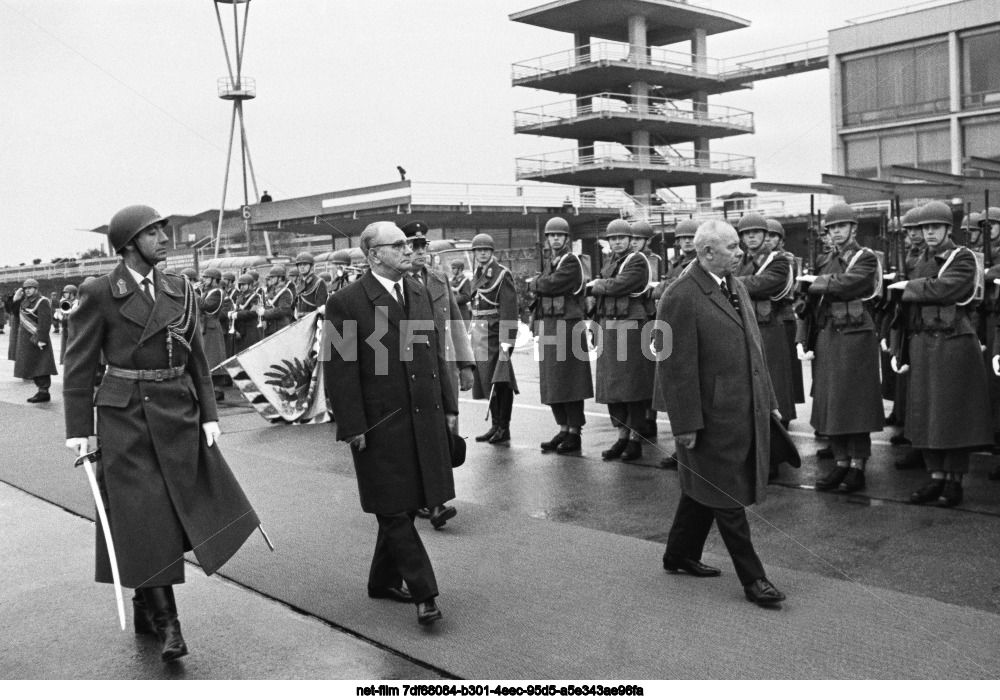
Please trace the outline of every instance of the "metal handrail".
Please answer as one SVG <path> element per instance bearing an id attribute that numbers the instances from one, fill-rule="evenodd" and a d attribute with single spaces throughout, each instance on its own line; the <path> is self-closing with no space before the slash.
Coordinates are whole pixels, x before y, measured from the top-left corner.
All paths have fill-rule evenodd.
<path id="1" fill-rule="evenodd" d="M 256 97 L 256 82 L 254 78 L 242 76 L 237 86 L 229 77 L 218 78 L 217 83 L 218 95 L 221 97 L 237 94 L 248 97 Z"/>
<path id="2" fill-rule="evenodd" d="M 687 120 L 711 124 L 724 124 L 753 131 L 754 125 L 753 112 L 707 103 L 684 102 L 664 98 L 648 97 L 644 104 L 631 95 L 605 92 L 533 108 L 519 110 L 514 113 L 516 129 L 534 128 L 584 116 L 600 116 L 625 115 L 639 119 L 656 119 Z"/>
<path id="3" fill-rule="evenodd" d="M 822 38 L 799 43 L 731 57 L 724 59 L 725 64 L 733 67 L 725 73 L 725 77 L 735 76 L 745 72 L 756 71 L 797 61 L 820 58 L 829 55 L 829 44 L 827 38 Z"/>
<path id="4" fill-rule="evenodd" d="M 434 206 L 451 205 L 465 208 L 491 206 L 541 207 L 555 208 L 569 204 L 575 208 L 586 207 L 626 211 L 633 211 L 639 203 L 619 188 L 596 188 L 583 192 L 575 186 L 544 183 L 488 184 L 427 182 L 413 181 L 410 188 L 411 206 L 429 205 Z"/>
<path id="5" fill-rule="evenodd" d="M 713 78 L 725 72 L 725 64 L 717 59 L 705 58 L 705 68 L 701 68 L 693 62 L 692 54 L 654 47 L 647 48 L 645 54 L 635 54 L 627 44 L 606 42 L 598 42 L 587 45 L 519 62 L 512 64 L 512 77 L 514 81 L 541 76 L 545 74 L 565 70 L 587 64 L 617 62 L 644 65 Z"/>
<path id="6" fill-rule="evenodd" d="M 931 9 L 931 6 L 942 6 L 956 3 L 962 0 L 925 0 L 925 1 L 862 16 L 845 20 L 845 25 L 857 25 L 916 12 L 927 9 Z"/>
<path id="7" fill-rule="evenodd" d="M 516 163 L 517 178 L 522 178 L 554 171 L 570 170 L 585 166 L 612 167 L 616 164 L 626 165 L 665 166 L 677 169 L 715 170 L 751 177 L 755 174 L 755 158 L 748 156 L 715 152 L 704 154 L 689 151 L 666 154 L 656 147 L 626 149 L 616 144 L 599 144 L 590 149 L 575 149 L 517 158 Z"/>

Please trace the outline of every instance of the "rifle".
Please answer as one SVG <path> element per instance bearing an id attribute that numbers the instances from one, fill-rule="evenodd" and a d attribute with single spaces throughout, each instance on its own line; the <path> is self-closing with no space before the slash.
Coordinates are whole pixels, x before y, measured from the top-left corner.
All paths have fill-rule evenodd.
<path id="1" fill-rule="evenodd" d="M 820 302 L 808 293 L 809 283 L 801 282 L 798 291 L 799 301 L 795 306 L 797 316 L 802 321 L 805 340 L 803 349 L 807 352 L 815 350 L 820 329 L 817 320 Z M 818 266 L 818 242 L 817 213 L 815 209 L 814 195 L 810 195 L 810 209 L 807 227 L 807 239 L 808 253 L 807 268 L 808 274 L 816 274 Z"/>
<path id="2" fill-rule="evenodd" d="M 902 290 L 891 290 L 889 304 L 892 315 L 890 326 L 890 335 L 894 336 L 892 341 L 893 353 L 896 358 L 898 368 L 909 364 L 908 321 L 908 305 L 902 302 Z M 897 223 L 894 233 L 895 245 L 895 282 L 905 281 L 907 277 L 905 240 L 907 233 L 901 224 L 901 209 L 898 195 L 889 203 L 895 209 L 894 219 Z"/>
<path id="3" fill-rule="evenodd" d="M 661 254 L 660 267 L 658 270 L 658 281 L 662 280 L 667 271 L 668 259 L 666 247 L 665 222 L 665 214 L 661 210 L 661 227 L 660 234 Z"/>
<path id="4" fill-rule="evenodd" d="M 982 231 L 984 266 L 987 270 L 993 266 L 993 255 L 991 235 L 992 226 L 989 217 L 989 210 L 990 206 L 989 197 L 989 191 L 987 188 L 984 192 L 984 199 L 985 215 L 980 224 Z"/>

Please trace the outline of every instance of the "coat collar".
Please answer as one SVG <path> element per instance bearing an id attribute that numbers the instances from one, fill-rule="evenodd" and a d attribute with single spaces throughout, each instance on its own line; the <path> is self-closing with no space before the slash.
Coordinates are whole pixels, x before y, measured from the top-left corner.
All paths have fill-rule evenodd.
<path id="1" fill-rule="evenodd" d="M 945 260 L 957 246 L 949 236 L 942 244 L 933 255 L 934 258 L 941 261 Z M 925 250 L 924 255 L 930 256 L 931 252 L 929 246 L 925 246 Z"/>
<path id="2" fill-rule="evenodd" d="M 361 278 L 361 283 L 374 307 L 385 307 L 389 322 L 398 328 L 402 320 L 406 317 L 404 312 L 400 307 L 397 301 L 375 277 L 369 269 Z M 405 299 L 409 305 L 415 295 L 414 289 L 416 284 L 412 279 L 408 279 L 408 275 L 402 275 Z"/>
<path id="3" fill-rule="evenodd" d="M 730 302 L 723 294 L 719 285 L 708 271 L 703 267 L 699 261 L 695 261 L 691 265 L 688 273 L 715 304 L 733 320 L 742 326 L 743 320 L 740 313 L 735 310 Z M 732 294 L 739 292 L 731 275 L 727 275 L 724 279 Z M 741 309 L 745 314 L 748 303 L 742 294 L 740 300 Z"/>
<path id="4" fill-rule="evenodd" d="M 845 262 L 845 264 L 850 262 L 851 259 L 861 248 L 857 241 L 856 236 L 850 243 L 846 244 L 843 248 L 839 249 L 837 254 L 839 258 Z"/>

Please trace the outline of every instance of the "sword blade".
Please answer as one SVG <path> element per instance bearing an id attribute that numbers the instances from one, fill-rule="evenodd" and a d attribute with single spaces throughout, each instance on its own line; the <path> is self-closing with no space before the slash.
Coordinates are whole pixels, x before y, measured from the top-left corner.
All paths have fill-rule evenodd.
<path id="1" fill-rule="evenodd" d="M 91 488 L 107 548 L 111 567 L 116 598 L 120 625 L 123 632 L 126 628 L 124 605 L 117 560 L 112 538 L 106 514 L 103 505 L 95 475 L 90 461 L 85 459 L 83 463 Z"/>

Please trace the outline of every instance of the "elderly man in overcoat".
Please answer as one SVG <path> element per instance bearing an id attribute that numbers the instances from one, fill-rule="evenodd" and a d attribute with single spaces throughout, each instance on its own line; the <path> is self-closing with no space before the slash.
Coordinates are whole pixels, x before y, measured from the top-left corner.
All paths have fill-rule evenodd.
<path id="1" fill-rule="evenodd" d="M 416 510 L 447 502 L 455 496 L 448 432 L 456 427 L 458 407 L 442 342 L 435 329 L 432 303 L 428 290 L 410 277 L 411 249 L 403 232 L 391 222 L 375 222 L 362 231 L 360 244 L 371 268 L 361 278 L 330 297 L 326 305 L 323 358 L 329 363 L 324 373 L 330 405 L 337 417 L 337 438 L 351 444 L 362 510 L 375 515 L 379 530 L 367 585 L 370 597 L 416 603 L 419 624 L 429 624 L 442 617 L 435 600 L 438 590 L 433 568 L 414 524 Z"/>
<path id="2" fill-rule="evenodd" d="M 745 288 L 733 275 L 740 261 L 739 241 L 735 229 L 722 221 L 709 221 L 700 226 L 694 240 L 699 258 L 660 301 L 657 318 L 670 326 L 672 341 L 657 364 L 656 381 L 667 410 L 677 446 L 680 485 L 682 493 L 663 558 L 663 567 L 672 573 L 682 570 L 699 577 L 718 576 L 721 571 L 699 561 L 712 523 L 716 522 L 748 600 L 762 606 L 775 605 L 786 598 L 769 581 L 752 544 L 744 507 L 764 501 L 770 454 L 770 413 L 778 413 L 750 297 Z"/>
<path id="3" fill-rule="evenodd" d="M 173 587 L 185 580 L 184 552 L 193 551 L 206 575 L 211 575 L 230 559 L 260 522 L 217 445 L 220 433 L 212 382 L 204 352 L 194 289 L 183 277 L 159 271 L 155 265 L 166 258 L 165 219 L 149 206 L 125 207 L 112 218 L 108 232 L 110 248 L 123 257 L 113 272 L 83 284 L 66 359 L 64 393 L 67 446 L 83 456 L 95 434 L 100 454 L 97 475 L 117 556 L 121 585 L 137 590 L 133 603 L 135 633 L 158 636 L 164 662 L 181 657 L 189 651 L 181 633 Z M 103 583 L 114 582 L 103 534 L 96 528 L 96 581 Z M 95 371 L 103 356 L 108 366 L 95 397 Z"/>
<path id="4" fill-rule="evenodd" d="M 32 379 L 37 387 L 37 393 L 26 400 L 30 403 L 42 403 L 50 401 L 51 376 L 57 374 L 50 334 L 52 319 L 52 309 L 50 300 L 38 291 L 38 282 L 29 278 L 23 283 L 24 295 L 19 308 L 19 330 L 17 336 L 17 349 L 14 362 L 14 377 L 21 379 Z"/>

